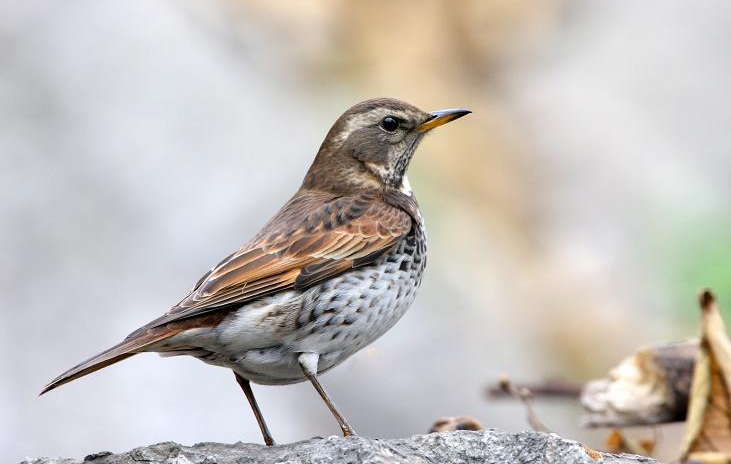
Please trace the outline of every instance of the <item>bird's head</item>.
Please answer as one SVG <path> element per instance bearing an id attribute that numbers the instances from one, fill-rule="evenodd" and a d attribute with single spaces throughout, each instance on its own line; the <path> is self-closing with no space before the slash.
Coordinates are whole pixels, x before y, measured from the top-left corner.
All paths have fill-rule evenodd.
<path id="1" fill-rule="evenodd" d="M 303 183 L 303 187 L 336 191 L 349 191 L 367 188 L 403 188 L 406 171 L 410 161 L 420 141 L 432 129 L 470 113 L 464 109 L 441 110 L 429 113 L 400 100 L 383 98 L 364 101 L 350 108 L 337 120 L 328 133 Z"/>

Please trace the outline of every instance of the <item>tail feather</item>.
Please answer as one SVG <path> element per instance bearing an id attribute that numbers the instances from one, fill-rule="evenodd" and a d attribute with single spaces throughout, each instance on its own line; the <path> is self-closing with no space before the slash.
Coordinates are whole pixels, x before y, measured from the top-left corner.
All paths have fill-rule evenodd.
<path id="1" fill-rule="evenodd" d="M 179 333 L 182 330 L 154 330 L 142 333 L 136 332 L 122 342 L 98 354 L 70 369 L 60 375 L 44 387 L 39 396 L 64 384 L 92 373 L 103 368 L 116 363 L 141 352 L 151 345 Z"/>

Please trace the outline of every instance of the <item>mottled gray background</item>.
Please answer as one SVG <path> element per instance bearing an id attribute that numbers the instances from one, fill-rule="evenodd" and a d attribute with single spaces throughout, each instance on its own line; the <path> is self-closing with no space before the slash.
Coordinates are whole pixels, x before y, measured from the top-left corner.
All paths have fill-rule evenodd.
<path id="1" fill-rule="evenodd" d="M 121 451 L 152 442 L 260 441 L 258 429 L 231 373 L 190 359 L 140 355 L 37 399 L 41 386 L 65 369 L 108 346 L 173 305 L 211 265 L 247 240 L 296 188 L 331 123 L 352 103 L 376 96 L 400 97 L 426 109 L 465 106 L 475 113 L 424 142 L 412 166 L 410 179 L 422 204 L 430 233 L 430 256 L 426 279 L 414 307 L 390 333 L 322 379 L 357 431 L 368 436 L 395 437 L 424 432 L 439 415 L 470 414 L 504 431 L 528 428 L 520 405 L 485 400 L 482 389 L 504 371 L 517 380 L 560 379 L 577 382 L 599 375 L 639 345 L 695 334 L 694 292 L 702 285 L 713 285 L 728 309 L 731 305 L 730 176 L 728 129 L 731 125 L 731 7 L 725 1 L 613 1 L 379 2 L 90 1 L 17 0 L 0 2 L 0 311 L 0 457 L 9 462 L 36 455 L 82 456 L 100 450 Z M 309 384 L 286 387 L 254 387 L 276 438 L 283 442 L 339 432 L 336 424 Z M 538 402 L 538 414 L 554 431 L 601 448 L 604 432 L 582 432 L 577 425 L 578 408 L 569 403 Z M 660 457 L 673 458 L 679 428 L 663 428 Z"/>

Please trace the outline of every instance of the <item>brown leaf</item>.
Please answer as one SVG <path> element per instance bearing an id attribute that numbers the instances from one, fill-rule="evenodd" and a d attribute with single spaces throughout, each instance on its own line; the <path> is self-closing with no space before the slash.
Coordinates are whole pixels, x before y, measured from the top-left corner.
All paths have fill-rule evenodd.
<path id="1" fill-rule="evenodd" d="M 581 419 L 582 426 L 589 427 L 651 425 L 686 420 L 688 400 L 695 364 L 699 350 L 699 339 L 680 342 L 664 343 L 641 348 L 610 371 L 608 377 L 589 381 L 583 385 L 580 400 L 586 412 Z"/>
<path id="2" fill-rule="evenodd" d="M 615 454 L 628 453 L 640 455 L 651 456 L 655 446 L 655 440 L 637 440 L 626 437 L 619 429 L 613 429 L 609 436 L 607 438 L 605 444 L 606 453 L 607 452 Z"/>
<path id="3" fill-rule="evenodd" d="M 727 335 L 724 323 L 717 308 L 715 298 L 710 291 L 704 291 L 699 298 L 702 311 L 702 329 L 701 348 L 694 372 L 687 419 L 687 426 L 681 455 L 684 460 L 688 459 L 705 463 L 731 462 L 731 343 Z"/>
<path id="4" fill-rule="evenodd" d="M 463 430 L 470 430 L 475 431 L 484 430 L 484 426 L 476 419 L 470 416 L 459 416 L 455 417 L 443 417 L 434 422 L 428 433 Z"/>

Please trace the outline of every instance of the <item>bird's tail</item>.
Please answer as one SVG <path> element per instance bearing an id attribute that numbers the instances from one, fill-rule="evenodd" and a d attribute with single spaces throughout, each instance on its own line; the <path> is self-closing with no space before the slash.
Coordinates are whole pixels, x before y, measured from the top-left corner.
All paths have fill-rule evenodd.
<path id="1" fill-rule="evenodd" d="M 120 343 L 98 354 L 70 369 L 60 375 L 44 387 L 40 394 L 41 395 L 62 385 L 116 363 L 141 352 L 145 351 L 146 348 L 156 343 L 172 336 L 180 332 L 183 328 L 158 327 L 154 329 L 145 331 L 136 331 Z"/>

